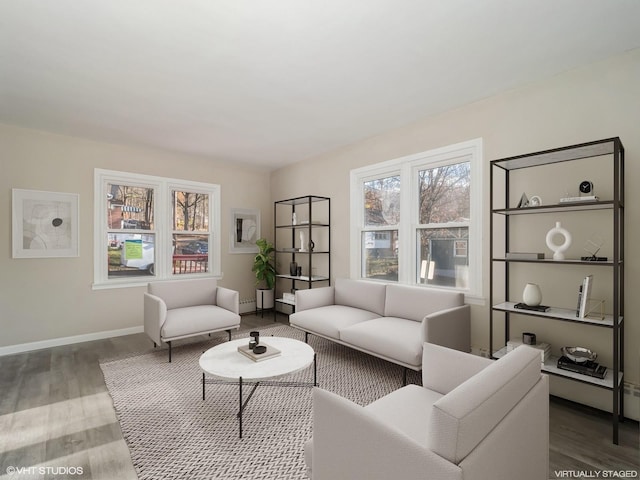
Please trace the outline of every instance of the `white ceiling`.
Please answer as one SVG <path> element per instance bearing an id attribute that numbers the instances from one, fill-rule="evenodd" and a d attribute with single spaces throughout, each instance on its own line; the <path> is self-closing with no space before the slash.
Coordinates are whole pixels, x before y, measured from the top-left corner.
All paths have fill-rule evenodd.
<path id="1" fill-rule="evenodd" d="M 0 0 L 0 122 L 116 143 L 139 144 L 273 168 L 283 166 L 417 120 L 568 69 L 640 47 L 640 0 Z"/>

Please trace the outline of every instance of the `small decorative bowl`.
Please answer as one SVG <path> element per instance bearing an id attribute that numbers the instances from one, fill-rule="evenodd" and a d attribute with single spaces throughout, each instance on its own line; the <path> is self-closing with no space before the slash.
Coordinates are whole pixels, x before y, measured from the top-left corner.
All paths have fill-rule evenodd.
<path id="1" fill-rule="evenodd" d="M 561 350 L 563 355 L 573 361 L 577 363 L 584 363 L 590 361 L 595 361 L 597 357 L 597 353 L 586 348 L 582 347 L 562 347 Z"/>

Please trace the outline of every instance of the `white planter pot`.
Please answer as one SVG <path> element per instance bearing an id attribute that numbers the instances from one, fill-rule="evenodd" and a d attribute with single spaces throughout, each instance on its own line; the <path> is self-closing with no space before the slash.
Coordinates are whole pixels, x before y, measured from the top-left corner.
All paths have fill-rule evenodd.
<path id="1" fill-rule="evenodd" d="M 256 305 L 257 309 L 269 309 L 274 307 L 274 289 L 256 289 Z"/>

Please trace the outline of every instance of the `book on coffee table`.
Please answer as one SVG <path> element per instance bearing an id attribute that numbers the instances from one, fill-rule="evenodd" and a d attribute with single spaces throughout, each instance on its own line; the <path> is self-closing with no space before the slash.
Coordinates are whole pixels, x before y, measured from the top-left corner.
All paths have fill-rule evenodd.
<path id="1" fill-rule="evenodd" d="M 281 351 L 271 346 L 267 345 L 263 343 L 258 344 L 264 346 L 267 348 L 266 352 L 259 354 L 254 353 L 247 345 L 238 346 L 237 349 L 240 353 L 254 361 L 257 362 L 263 361 L 281 355 Z"/>

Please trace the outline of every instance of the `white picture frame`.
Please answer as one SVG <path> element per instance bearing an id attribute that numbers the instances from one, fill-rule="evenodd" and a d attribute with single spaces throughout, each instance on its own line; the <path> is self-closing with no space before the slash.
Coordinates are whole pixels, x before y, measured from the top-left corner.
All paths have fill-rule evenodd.
<path id="1" fill-rule="evenodd" d="M 261 237 L 261 214 L 260 210 L 256 209 L 232 208 L 230 214 L 230 230 L 229 237 L 230 245 L 229 252 L 233 254 L 258 253 L 258 248 L 255 242 Z"/>
<path id="2" fill-rule="evenodd" d="M 19 189 L 12 189 L 12 258 L 36 258 L 79 257 L 79 194 Z"/>

